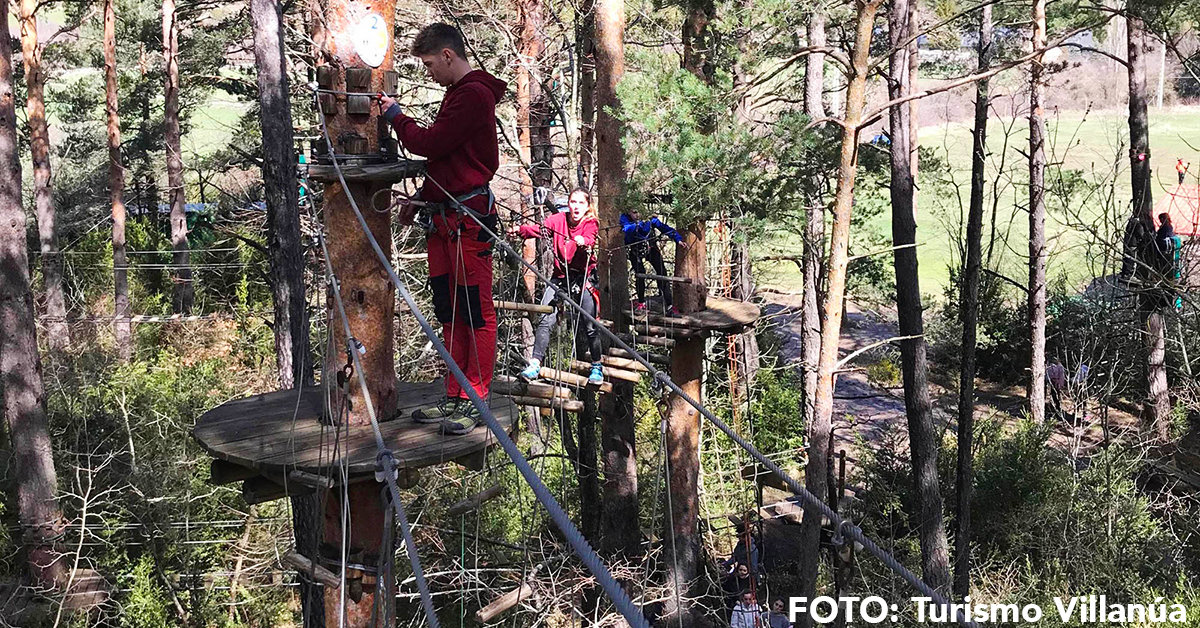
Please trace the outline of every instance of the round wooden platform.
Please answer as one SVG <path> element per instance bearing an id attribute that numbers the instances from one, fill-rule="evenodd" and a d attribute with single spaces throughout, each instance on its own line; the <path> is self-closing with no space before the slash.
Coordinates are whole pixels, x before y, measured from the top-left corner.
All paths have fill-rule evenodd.
<path id="1" fill-rule="evenodd" d="M 706 299 L 706 310 L 677 316 L 665 316 L 652 313 L 648 314 L 642 313 L 632 315 L 634 322 L 647 322 L 665 327 L 682 327 L 690 330 L 723 333 L 739 333 L 746 328 L 755 324 L 762 314 L 760 308 L 753 303 L 708 295 Z"/>
<path id="2" fill-rule="evenodd" d="M 376 443 L 370 425 L 341 426 L 341 444 L 338 457 L 333 458 L 333 447 L 339 426 L 321 424 L 324 389 L 318 386 L 306 388 L 299 394 L 294 390 L 274 392 L 230 401 L 208 411 L 199 418 L 192 432 L 195 439 L 214 458 L 276 477 L 294 470 L 323 475 L 346 459 L 351 475 L 373 474 L 377 452 Z M 417 468 L 467 458 L 497 443 L 489 428 L 482 425 L 465 436 L 442 436 L 438 424 L 420 424 L 411 420 L 412 410 L 438 401 L 446 392 L 441 379 L 430 383 L 400 382 L 397 387 L 400 418 L 380 424 L 384 441 L 393 454 L 400 468 Z M 511 433 L 517 417 L 517 406 L 511 399 L 493 393 L 490 403 L 493 413 L 505 430 Z"/>

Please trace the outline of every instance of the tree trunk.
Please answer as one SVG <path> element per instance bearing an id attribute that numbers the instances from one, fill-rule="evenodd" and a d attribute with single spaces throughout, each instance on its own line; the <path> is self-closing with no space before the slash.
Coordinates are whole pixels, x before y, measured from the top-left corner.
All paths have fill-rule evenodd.
<path id="1" fill-rule="evenodd" d="M 820 181 L 813 186 L 812 195 L 807 200 L 802 259 L 803 284 L 801 366 L 803 371 L 802 388 L 802 424 L 811 442 L 816 438 L 829 439 L 828 435 L 823 436 L 815 431 L 815 404 L 818 381 L 818 365 L 821 343 L 822 314 L 821 305 L 822 261 L 825 253 L 824 242 L 824 200 L 819 193 Z M 815 120 L 825 116 L 822 98 L 824 79 L 824 54 L 814 53 L 807 57 L 805 84 L 806 88 L 805 111 L 809 118 Z M 825 14 L 815 11 L 808 24 L 808 42 L 810 46 L 825 46 Z M 815 548 L 801 546 L 800 574 L 803 581 L 805 574 L 814 574 L 820 557 Z M 830 455 L 831 442 L 826 448 L 826 456 Z"/>
<path id="2" fill-rule="evenodd" d="M 593 14 L 595 10 L 594 0 L 583 0 L 580 5 L 576 20 L 576 43 L 578 70 L 580 114 L 580 145 L 577 177 L 579 186 L 591 189 L 595 144 L 595 131 L 596 111 L 594 99 L 597 76 L 596 53 L 596 19 Z"/>
<path id="3" fill-rule="evenodd" d="M 296 178 L 296 161 L 282 25 L 282 8 L 277 0 L 251 0 L 251 14 L 262 129 L 264 194 L 267 207 L 268 243 L 275 325 L 274 330 L 277 364 L 281 389 L 288 389 L 313 384 L 313 367 L 310 355 L 303 254 L 301 242 L 298 184 Z"/>
<path id="4" fill-rule="evenodd" d="M 617 115 L 620 106 L 616 90 L 625 70 L 624 35 L 625 17 L 623 0 L 601 0 L 594 5 L 595 61 L 596 78 L 595 89 L 595 172 L 597 207 L 601 229 L 597 244 L 598 260 L 598 278 L 602 312 L 610 312 L 617 330 L 626 329 L 625 319 L 618 313 L 629 306 L 627 258 L 620 229 L 612 228 L 619 224 L 620 209 L 618 202 L 623 193 L 626 177 L 622 122 Z M 615 380 L 613 393 L 601 398 L 601 432 L 604 470 L 602 528 L 602 547 L 609 552 L 636 553 L 640 542 L 638 491 L 632 385 Z M 581 156 L 587 153 L 588 141 L 582 143 Z"/>
<path id="5" fill-rule="evenodd" d="M 181 147 L 179 108 L 178 29 L 175 0 L 162 0 L 162 29 L 163 55 L 166 68 L 166 77 L 164 97 L 164 140 L 166 156 L 170 213 L 170 233 L 173 256 L 173 313 L 189 314 L 193 306 L 194 294 L 190 268 Z"/>
<path id="6" fill-rule="evenodd" d="M 584 405 L 583 411 L 577 415 L 578 451 L 578 470 L 580 501 L 580 530 L 589 543 L 596 544 L 601 522 L 600 488 L 598 478 L 598 470 L 596 432 L 597 404 L 595 390 L 580 390 L 580 398 Z"/>
<path id="7" fill-rule="evenodd" d="M 822 324 L 813 420 L 809 432 L 811 436 L 805 478 L 807 491 L 818 497 L 828 495 L 827 475 L 832 445 L 831 421 L 833 409 L 834 379 L 837 361 L 848 260 L 848 248 L 858 152 L 858 132 L 862 119 L 870 57 L 870 46 L 874 19 L 882 0 L 857 0 L 857 23 L 846 95 L 836 194 L 833 207 L 834 219 L 831 235 L 831 246 L 827 266 L 828 286 L 824 302 L 824 320 Z M 801 533 L 801 596 L 815 598 L 819 562 L 820 512 L 808 505 L 805 510 Z M 812 625 L 812 618 L 806 614 L 800 617 L 800 628 Z"/>
<path id="8" fill-rule="evenodd" d="M 132 353 L 132 340 L 129 305 L 128 268 L 125 227 L 126 219 L 126 210 L 123 198 L 125 185 L 124 170 L 121 159 L 121 141 L 119 120 L 115 22 L 115 0 L 104 0 L 103 39 L 105 66 L 105 82 L 110 199 L 112 220 L 112 238 L 114 273 L 114 329 L 117 348 L 121 359 L 128 360 Z"/>
<path id="9" fill-rule="evenodd" d="M 1150 269 L 1162 268 L 1154 259 L 1158 252 L 1150 237 L 1153 233 L 1153 208 L 1148 119 L 1145 59 L 1147 46 L 1144 21 L 1139 17 L 1128 16 L 1126 29 L 1128 40 L 1127 51 L 1129 94 L 1129 117 L 1132 203 L 1133 223 L 1140 223 L 1143 243 L 1139 248 L 1143 252 L 1139 275 L 1150 278 L 1138 295 L 1147 334 L 1147 377 L 1148 397 L 1143 409 L 1143 425 L 1157 439 L 1165 440 L 1169 437 L 1170 415 L 1170 403 L 1165 358 L 1165 320 L 1161 311 L 1163 304 L 1161 287 L 1165 278 Z"/>
<path id="10" fill-rule="evenodd" d="M 973 429 L 979 289 L 982 260 L 982 229 L 987 141 L 986 137 L 989 100 L 989 80 L 977 81 L 973 141 L 971 188 L 966 233 L 966 254 L 963 266 L 960 302 L 963 331 L 957 434 L 957 468 L 956 485 L 957 495 L 955 549 L 954 595 L 960 598 L 969 594 L 971 561 L 970 551 L 971 519 L 971 505 L 973 490 Z M 978 71 L 985 71 L 990 67 L 992 34 L 991 5 L 981 8 L 978 47 Z"/>
<path id="11" fill-rule="evenodd" d="M 62 260 L 57 247 L 56 215 L 53 198 L 50 156 L 50 142 L 44 97 L 45 77 L 42 64 L 43 49 L 39 44 L 36 12 L 39 5 L 38 0 L 21 0 L 20 7 L 22 56 L 27 90 L 26 112 L 29 131 L 29 140 L 34 182 L 34 192 L 44 287 L 46 292 L 47 342 L 51 350 L 56 352 L 66 349 L 70 342 L 65 303 Z"/>
<path id="12" fill-rule="evenodd" d="M 824 74 L 824 67 L 825 53 L 815 52 L 809 54 L 806 59 L 805 82 L 805 113 L 813 120 L 825 117 L 823 102 Z M 809 47 L 826 46 L 826 35 L 825 30 L 826 16 L 818 9 L 811 14 L 807 27 L 807 38 Z"/>
<path id="13" fill-rule="evenodd" d="M 905 102 L 890 109 L 892 235 L 895 248 L 894 257 L 898 319 L 900 335 L 916 337 L 900 342 L 905 399 L 914 482 L 918 490 L 917 513 L 924 581 L 940 590 L 949 584 L 949 556 L 942 514 L 942 501 L 937 470 L 939 432 L 934 427 L 928 381 L 928 370 L 919 280 L 914 199 L 915 186 L 910 160 L 915 139 L 911 134 L 911 108 Z M 890 59 L 889 96 L 892 100 L 910 94 L 910 51 L 905 43 L 912 31 L 913 12 L 908 0 L 893 0 L 889 17 L 892 53 Z"/>
<path id="14" fill-rule="evenodd" d="M 700 564 L 701 544 L 698 531 L 700 466 L 700 414 L 680 396 L 672 393 L 668 400 L 666 435 L 666 451 L 669 479 L 670 518 L 666 527 L 667 572 L 666 585 L 674 594 L 669 594 L 664 612 L 666 623 L 692 626 L 694 619 L 689 601 Z M 701 311 L 706 307 L 707 284 L 705 240 L 706 220 L 699 219 L 682 229 L 683 243 L 676 246 L 674 271 L 677 277 L 690 279 L 691 283 L 674 284 L 674 305 L 684 314 Z M 695 0 L 687 6 L 682 29 L 683 54 L 682 67 L 709 85 L 713 84 L 714 72 L 712 43 L 708 27 L 716 13 L 712 0 Z M 678 339 L 671 351 L 671 379 L 685 394 L 702 403 L 705 340 L 701 338 Z M 713 133 L 716 120 L 701 120 L 698 125 L 700 133 Z"/>
<path id="15" fill-rule="evenodd" d="M 1028 385 L 1028 398 L 1031 418 L 1036 423 L 1043 423 L 1045 415 L 1046 278 L 1045 213 L 1045 141 L 1046 131 L 1042 101 L 1044 87 L 1042 58 L 1039 54 L 1031 63 L 1029 138 L 1029 260 L 1028 309 L 1030 336 L 1030 379 Z M 1046 44 L 1046 25 L 1045 0 L 1034 0 L 1032 12 L 1033 31 L 1032 40 L 1033 51 L 1041 50 Z"/>
<path id="16" fill-rule="evenodd" d="M 692 625 L 693 619 L 688 601 L 700 562 L 701 545 L 698 534 L 700 462 L 699 456 L 700 414 L 678 394 L 671 394 L 668 401 L 666 443 L 670 499 L 670 519 L 667 526 L 665 548 L 668 554 L 666 587 L 676 591 L 677 595 L 669 594 L 664 611 L 668 625 Z M 705 309 L 706 281 L 705 220 L 698 220 L 681 231 L 684 245 L 676 245 L 675 276 L 691 279 L 691 284 L 675 283 L 674 305 L 685 314 Z M 690 397 L 703 403 L 702 390 L 705 339 L 701 338 L 677 339 L 671 354 L 671 379 Z"/>
<path id="17" fill-rule="evenodd" d="M 0 46 L 0 174 L 0 275 L 0 348 L 0 394 L 12 457 L 8 462 L 16 492 L 17 515 L 22 528 L 20 535 L 28 574 L 32 584 L 51 588 L 64 579 L 65 563 L 54 550 L 53 540 L 60 526 L 61 515 L 56 498 L 56 478 L 46 414 L 41 364 L 37 349 L 36 329 L 26 246 L 26 219 L 21 196 L 21 166 L 19 158 L 10 46 Z M 8 0 L 0 0 L 0 15 L 8 15 Z M 9 37 L 7 23 L 4 32 L 6 42 Z"/>

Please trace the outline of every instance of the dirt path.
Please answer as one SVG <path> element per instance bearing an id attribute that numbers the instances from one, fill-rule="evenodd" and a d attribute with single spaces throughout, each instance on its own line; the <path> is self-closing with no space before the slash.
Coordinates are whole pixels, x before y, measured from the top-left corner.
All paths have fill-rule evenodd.
<path id="1" fill-rule="evenodd" d="M 895 446 L 895 437 L 906 435 L 906 416 L 902 389 L 884 389 L 870 382 L 864 370 L 850 370 L 840 374 L 836 381 L 833 418 L 834 450 L 846 450 L 848 473 L 860 460 L 856 442 L 859 438 L 868 446 Z M 868 346 L 895 336 L 895 325 L 876 312 L 865 311 L 853 303 L 847 303 L 839 346 L 842 357 Z M 793 364 L 798 364 L 801 352 L 800 296 L 771 294 L 763 307 L 764 315 L 770 317 L 772 328 L 780 339 L 782 358 Z M 854 365 L 865 366 L 874 352 L 869 352 L 855 359 Z M 906 437 L 901 445 L 907 447 Z"/>
<path id="2" fill-rule="evenodd" d="M 865 370 L 850 370 L 840 374 L 836 381 L 833 419 L 834 451 L 846 450 L 848 477 L 861 459 L 860 443 L 869 448 L 892 447 L 904 451 L 907 447 L 907 423 L 902 388 L 883 388 L 869 381 Z M 867 346 L 898 335 L 893 314 L 868 311 L 853 303 L 847 303 L 839 345 L 841 357 Z M 782 358 L 790 363 L 798 366 L 801 347 L 800 296 L 769 294 L 762 311 L 780 340 Z M 1027 409 L 1023 391 L 980 381 L 977 385 L 976 421 L 998 416 L 1014 426 Z M 1085 416 L 1085 420 L 1073 425 L 1065 421 L 1059 421 L 1049 443 L 1061 451 L 1079 455 L 1103 443 L 1104 431 L 1096 417 Z M 935 424 L 953 429 L 957 402 L 952 393 L 931 383 Z M 1117 438 L 1136 432 L 1138 418 L 1121 409 L 1109 407 L 1108 418 L 1111 436 Z M 878 359 L 878 353 L 870 351 L 855 359 L 851 366 L 863 367 Z"/>

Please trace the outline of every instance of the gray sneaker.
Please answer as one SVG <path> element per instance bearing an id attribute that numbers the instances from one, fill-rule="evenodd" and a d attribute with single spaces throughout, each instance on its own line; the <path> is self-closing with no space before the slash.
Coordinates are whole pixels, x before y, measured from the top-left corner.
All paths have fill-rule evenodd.
<path id="1" fill-rule="evenodd" d="M 445 420 L 450 419 L 457 415 L 460 406 L 465 400 L 458 398 L 452 398 L 446 397 L 435 404 L 417 409 L 412 414 L 413 420 L 418 423 L 428 424 L 441 423 Z"/>

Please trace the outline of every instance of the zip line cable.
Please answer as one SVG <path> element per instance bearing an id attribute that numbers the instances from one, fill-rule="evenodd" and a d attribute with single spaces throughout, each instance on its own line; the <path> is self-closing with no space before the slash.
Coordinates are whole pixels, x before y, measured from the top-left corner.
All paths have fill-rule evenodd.
<path id="1" fill-rule="evenodd" d="M 422 312 L 404 281 L 398 276 L 370 229 L 352 194 L 346 196 L 359 224 L 381 263 L 420 327 L 493 434 L 538 498 L 546 507 L 552 519 L 624 617 L 635 628 L 651 628 L 641 612 L 611 574 L 519 450 L 455 361 Z M 318 120 L 330 152 L 333 153 L 333 144 L 319 98 L 314 98 L 317 104 Z M 436 619 L 426 590 L 422 590 L 422 599 L 432 627 L 436 628 Z M 382 448 L 382 439 L 374 422 L 373 408 L 367 396 L 367 403 L 377 441 Z M 340 165 L 334 160 L 335 171 L 344 190 L 348 190 Z M 351 350 L 353 358 L 358 363 L 357 350 Z M 366 380 L 359 369 L 360 382 Z M 389 452 L 387 462 L 394 464 Z M 488 233 L 495 237 L 494 232 L 487 228 Z"/>

